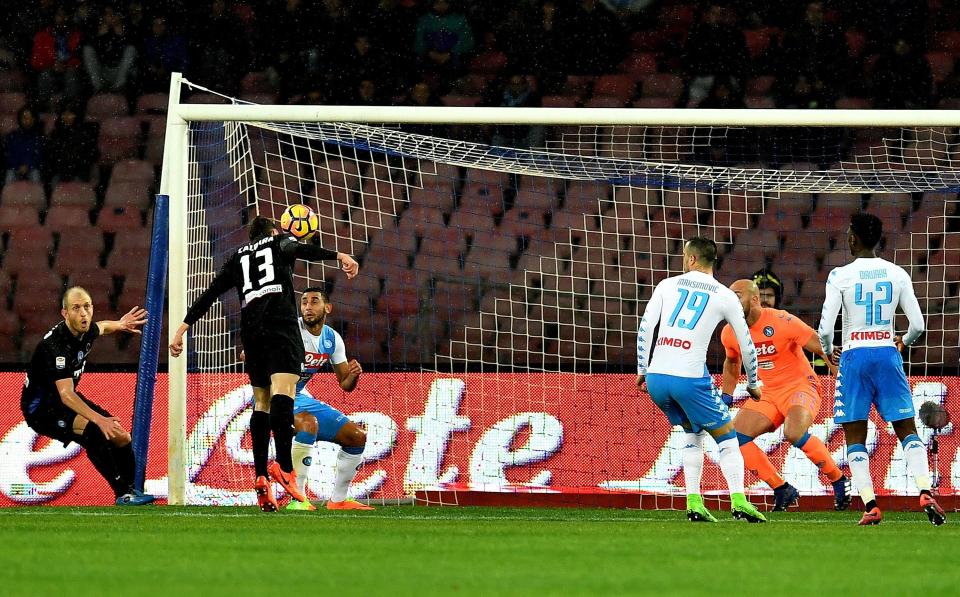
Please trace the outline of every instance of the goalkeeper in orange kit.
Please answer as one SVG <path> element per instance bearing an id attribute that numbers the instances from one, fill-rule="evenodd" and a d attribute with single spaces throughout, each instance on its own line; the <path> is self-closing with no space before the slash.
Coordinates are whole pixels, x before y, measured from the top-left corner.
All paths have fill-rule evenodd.
<path id="1" fill-rule="evenodd" d="M 758 286 L 753 280 L 738 280 L 730 287 L 740 298 L 759 360 L 759 376 L 764 388 L 763 399 L 745 401 L 735 419 L 734 424 L 746 468 L 754 472 L 774 490 L 774 511 L 783 511 L 798 501 L 800 492 L 781 477 L 766 455 L 753 441 L 756 436 L 773 431 L 783 425 L 785 438 L 804 453 L 832 483 L 835 510 L 845 510 L 852 500 L 850 481 L 839 469 L 822 440 L 809 434 L 808 429 L 818 414 L 820 399 L 818 379 L 803 350 L 824 357 L 817 332 L 798 318 L 785 311 L 761 306 Z M 722 330 L 721 338 L 726 354 L 721 385 L 725 403 L 730 404 L 740 371 L 741 359 L 739 345 L 728 325 Z"/>

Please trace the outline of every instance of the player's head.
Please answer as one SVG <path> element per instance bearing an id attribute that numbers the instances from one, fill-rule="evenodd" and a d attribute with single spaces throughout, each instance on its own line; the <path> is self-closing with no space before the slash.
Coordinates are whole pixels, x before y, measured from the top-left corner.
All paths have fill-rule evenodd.
<path id="1" fill-rule="evenodd" d="M 852 215 L 848 231 L 848 243 L 851 253 L 855 255 L 865 250 L 871 251 L 875 250 L 876 246 L 879 242 L 883 232 L 883 228 L 882 221 L 877 216 L 867 213 L 859 212 Z"/>
<path id="2" fill-rule="evenodd" d="M 752 311 L 758 310 L 762 307 L 759 295 L 760 291 L 757 285 L 753 280 L 745 279 L 735 281 L 729 288 L 737 295 L 741 303 L 745 317 L 749 317 Z"/>
<path id="3" fill-rule="evenodd" d="M 83 287 L 75 286 L 67 289 L 64 293 L 61 301 L 62 307 L 61 314 L 70 330 L 75 336 L 89 331 L 93 318 L 93 309 L 92 300 L 88 292 Z"/>
<path id="4" fill-rule="evenodd" d="M 301 295 L 300 306 L 301 316 L 305 324 L 310 327 L 323 324 L 326 318 L 332 311 L 332 305 L 326 292 L 323 288 L 313 286 L 305 289 Z"/>
<path id="5" fill-rule="evenodd" d="M 714 241 L 703 237 L 694 237 L 686 241 L 683 251 L 683 270 L 685 274 L 693 269 L 711 273 L 717 258 L 717 246 Z"/>
<path id="6" fill-rule="evenodd" d="M 256 216 L 248 225 L 248 237 L 250 241 L 255 241 L 268 236 L 272 236 L 279 233 L 280 229 L 275 221 L 264 216 Z"/>
<path id="7" fill-rule="evenodd" d="M 761 269 L 754 273 L 751 278 L 758 288 L 759 292 L 759 298 L 761 306 L 768 308 L 779 308 L 782 300 L 783 292 L 783 285 L 778 276 L 771 271 L 766 269 Z"/>

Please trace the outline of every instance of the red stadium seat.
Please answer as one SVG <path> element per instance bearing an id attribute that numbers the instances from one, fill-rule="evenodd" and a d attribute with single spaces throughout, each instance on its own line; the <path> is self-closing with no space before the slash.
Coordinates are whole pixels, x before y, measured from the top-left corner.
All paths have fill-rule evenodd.
<path id="1" fill-rule="evenodd" d="M 0 230 L 4 231 L 21 228 L 33 228 L 39 226 L 39 215 L 37 210 L 32 207 L 24 207 L 0 205 Z"/>
<path id="2" fill-rule="evenodd" d="M 24 93 L 17 91 L 10 91 L 6 92 L 0 92 L 0 112 L 16 114 L 26 103 L 26 96 Z"/>
<path id="3" fill-rule="evenodd" d="M 477 55 L 471 60 L 470 67 L 470 72 L 494 75 L 499 72 L 507 65 L 508 59 L 505 53 L 495 50 L 483 52 Z"/>
<path id="4" fill-rule="evenodd" d="M 541 103 L 542 107 L 555 108 L 571 108 L 576 107 L 579 101 L 579 97 L 575 95 L 548 95 L 543 97 Z"/>
<path id="5" fill-rule="evenodd" d="M 116 162 L 112 169 L 110 179 L 110 184 L 129 182 L 135 182 L 144 183 L 148 185 L 154 182 L 155 177 L 155 173 L 153 165 L 146 161 L 131 159 Z"/>
<path id="6" fill-rule="evenodd" d="M 474 107 L 480 104 L 481 98 L 477 95 L 465 95 L 449 94 L 441 97 L 440 100 L 444 106 L 453 107 Z"/>
<path id="7" fill-rule="evenodd" d="M 45 209 L 47 202 L 42 184 L 29 181 L 14 181 L 3 186 L 2 195 L 0 195 L 0 205 L 6 208 L 13 207 L 28 207 L 38 210 Z"/>
<path id="8" fill-rule="evenodd" d="M 422 207 L 411 207 L 401 214 L 399 228 L 403 233 L 415 236 L 423 236 L 425 232 L 436 228 L 444 226 L 444 214 L 438 208 Z"/>
<path id="9" fill-rule="evenodd" d="M 635 95 L 637 83 L 637 79 L 632 76 L 623 74 L 609 74 L 598 77 L 594 82 L 592 93 L 595 96 L 606 96 L 616 98 L 624 103 Z"/>
<path id="10" fill-rule="evenodd" d="M 134 117 L 124 116 L 106 118 L 101 122 L 98 143 L 101 164 L 112 164 L 121 160 L 135 158 L 139 150 L 141 131 L 140 120 Z"/>
<path id="11" fill-rule="evenodd" d="M 649 75 L 643 79 L 641 90 L 641 97 L 653 97 L 668 98 L 676 102 L 684 92 L 684 82 L 682 78 L 676 75 L 665 73 L 657 73 Z"/>
<path id="12" fill-rule="evenodd" d="M 955 64 L 955 56 L 948 52 L 928 52 L 925 56 L 930 68 L 934 83 L 938 84 L 944 81 L 953 73 Z"/>
<path id="13" fill-rule="evenodd" d="M 612 96 L 598 96 L 596 95 L 592 97 L 585 103 L 585 107 L 590 108 L 621 108 L 625 107 L 626 101 L 620 98 Z"/>
<path id="14" fill-rule="evenodd" d="M 50 203 L 52 207 L 77 207 L 89 210 L 93 209 L 96 204 L 96 194 L 91 184 L 82 182 L 64 182 L 57 185 L 53 190 Z"/>
<path id="15" fill-rule="evenodd" d="M 779 29 L 768 27 L 764 27 L 757 29 L 744 29 L 743 33 L 750 59 L 755 60 L 761 57 L 770 48 L 772 40 L 780 34 Z"/>
<path id="16" fill-rule="evenodd" d="M 140 229 L 144 227 L 140 210 L 134 207 L 116 206 L 103 208 L 97 217 L 96 226 L 105 232 L 115 232 L 126 229 Z"/>
<path id="17" fill-rule="evenodd" d="M 960 31 L 954 30 L 940 31 L 935 34 L 931 47 L 935 49 L 950 53 L 954 56 L 960 57 Z"/>
<path id="18" fill-rule="evenodd" d="M 771 75 L 760 75 L 748 79 L 745 88 L 745 95 L 750 96 L 764 96 L 770 93 L 776 80 L 776 77 Z"/>
<path id="19" fill-rule="evenodd" d="M 637 78 L 657 72 L 658 68 L 655 54 L 648 52 L 635 52 L 628 55 L 620 64 L 620 70 L 633 77 Z"/>
<path id="20" fill-rule="evenodd" d="M 846 97 L 840 97 L 835 103 L 835 108 L 838 109 L 866 110 L 872 108 L 872 101 L 868 98 Z"/>
<path id="21" fill-rule="evenodd" d="M 126 117 L 129 113 L 129 106 L 125 97 L 121 94 L 107 93 L 101 93 L 91 97 L 87 103 L 85 115 L 87 120 L 96 122 L 114 117 Z"/>
<path id="22" fill-rule="evenodd" d="M 444 213 L 448 213 L 452 211 L 455 203 L 455 194 L 452 186 L 446 187 L 439 188 L 413 188 L 410 192 L 410 206 L 427 207 L 438 209 Z"/>
<path id="23" fill-rule="evenodd" d="M 0 91 L 5 92 L 23 91 L 26 87 L 26 78 L 22 72 L 18 70 L 2 70 L 0 73 Z"/>
<path id="24" fill-rule="evenodd" d="M 754 109 L 772 109 L 776 108 L 775 100 L 770 96 L 755 96 L 749 95 L 744 97 L 744 102 L 747 108 Z"/>
<path id="25" fill-rule="evenodd" d="M 150 188 L 152 180 L 146 181 L 113 182 L 107 189 L 104 202 L 104 208 L 121 207 L 126 207 L 144 210 L 148 208 L 151 204 Z"/>
<path id="26" fill-rule="evenodd" d="M 136 114 L 145 114 L 158 115 L 167 113 L 169 98 L 168 94 L 164 93 L 148 93 L 138 97 L 136 104 Z"/>
<path id="27" fill-rule="evenodd" d="M 81 207 L 73 206 L 55 206 L 48 212 L 45 222 L 45 226 L 56 232 L 71 231 L 72 234 L 81 234 L 91 228 L 90 215 L 90 210 Z"/>

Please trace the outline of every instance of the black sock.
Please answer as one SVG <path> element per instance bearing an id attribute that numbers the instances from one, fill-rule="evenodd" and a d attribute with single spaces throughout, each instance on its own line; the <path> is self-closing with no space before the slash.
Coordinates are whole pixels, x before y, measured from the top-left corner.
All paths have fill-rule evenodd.
<path id="1" fill-rule="evenodd" d="M 135 471 L 136 465 L 132 442 L 120 448 L 112 444 L 110 446 L 113 457 L 117 467 L 118 472 L 121 476 L 122 481 L 131 487 L 134 485 Z"/>
<path id="2" fill-rule="evenodd" d="M 270 427 L 273 433 L 276 452 L 276 461 L 284 472 L 293 472 L 293 467 L 291 451 L 293 438 L 295 434 L 293 409 L 294 403 L 293 398 L 278 393 L 271 398 Z"/>
<path id="3" fill-rule="evenodd" d="M 270 415 L 266 412 L 254 410 L 251 416 L 250 423 L 250 429 L 255 471 L 257 477 L 264 476 L 268 476 L 267 466 L 268 462 L 270 431 Z"/>
<path id="4" fill-rule="evenodd" d="M 87 456 L 94 467 L 109 484 L 116 497 L 123 495 L 129 491 L 130 485 L 124 481 L 115 461 L 110 445 L 103 433 L 94 423 L 88 423 L 78 443 L 84 447 Z"/>
<path id="5" fill-rule="evenodd" d="M 874 508 L 878 506 L 876 500 L 871 500 L 865 504 L 865 511 L 869 512 L 870 511 Z"/>

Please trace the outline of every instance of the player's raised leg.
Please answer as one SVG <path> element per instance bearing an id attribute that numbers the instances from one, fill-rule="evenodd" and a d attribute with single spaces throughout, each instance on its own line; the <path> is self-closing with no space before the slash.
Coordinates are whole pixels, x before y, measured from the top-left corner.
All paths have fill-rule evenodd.
<path id="1" fill-rule="evenodd" d="M 925 446 L 917 434 L 914 417 L 891 422 L 894 430 L 901 442 L 905 462 L 908 471 L 915 481 L 917 487 L 920 491 L 920 505 L 933 525 L 940 526 L 946 522 L 945 513 L 932 495 L 927 451 Z"/>
<path id="2" fill-rule="evenodd" d="M 276 453 L 276 460 L 267 467 L 272 479 L 280 484 L 292 498 L 302 502 L 307 501 L 306 497 L 300 490 L 297 483 L 297 476 L 294 470 L 291 450 L 295 430 L 294 423 L 294 396 L 299 375 L 291 373 L 273 373 L 271 376 L 270 427 L 274 437 Z"/>
<path id="3" fill-rule="evenodd" d="M 734 421 L 739 447 L 744 460 L 745 467 L 756 475 L 774 490 L 774 511 L 784 511 L 799 500 L 799 492 L 782 478 L 767 456 L 754 441 L 755 437 L 774 430 L 782 423 L 783 417 L 769 399 L 760 401 L 748 401 L 743 404 Z"/>
<path id="4" fill-rule="evenodd" d="M 788 409 L 784 424 L 784 438 L 797 448 L 803 451 L 807 457 L 828 479 L 831 483 L 835 496 L 834 506 L 836 511 L 847 510 L 852 500 L 850 481 L 841 471 L 831 456 L 825 444 L 817 437 L 810 434 L 808 430 L 814 419 L 814 414 L 817 409 L 807 405 L 795 404 Z"/>

